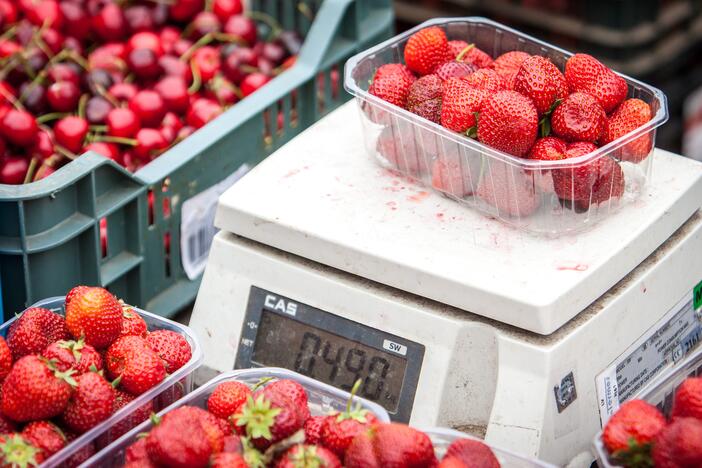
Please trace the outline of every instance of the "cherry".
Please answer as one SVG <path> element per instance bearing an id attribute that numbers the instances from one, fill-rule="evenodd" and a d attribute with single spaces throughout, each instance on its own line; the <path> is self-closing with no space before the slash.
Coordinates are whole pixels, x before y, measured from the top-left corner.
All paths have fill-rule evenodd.
<path id="1" fill-rule="evenodd" d="M 125 9 L 124 13 L 125 19 L 129 27 L 130 31 L 134 32 L 149 31 L 153 30 L 155 25 L 152 16 L 151 11 L 148 7 L 141 5 L 137 5 L 135 6 L 131 6 Z"/>
<path id="2" fill-rule="evenodd" d="M 221 22 L 225 22 L 228 18 L 232 16 L 241 14 L 243 12 L 243 8 L 241 0 L 214 0 L 212 7 L 213 13 L 218 17 Z"/>
<path id="3" fill-rule="evenodd" d="M 106 122 L 107 115 L 113 108 L 112 104 L 104 98 L 100 96 L 92 96 L 87 102 L 85 110 L 86 118 L 90 124 L 102 124 Z"/>
<path id="4" fill-rule="evenodd" d="M 297 60 L 297 57 L 298 56 L 294 55 L 289 57 L 285 60 L 281 66 L 283 70 L 288 70 L 294 66 Z"/>
<path id="5" fill-rule="evenodd" d="M 207 82 L 214 77 L 216 73 L 220 70 L 221 66 L 220 56 L 219 52 L 215 47 L 205 46 L 197 50 L 193 56 L 192 60 L 199 72 L 203 82 Z"/>
<path id="6" fill-rule="evenodd" d="M 276 65 L 281 64 L 286 57 L 286 52 L 284 48 L 280 45 L 276 43 L 272 42 L 265 42 L 262 47 L 261 56 L 271 61 Z"/>
<path id="7" fill-rule="evenodd" d="M 129 102 L 129 108 L 136 114 L 143 125 L 149 127 L 157 127 L 161 122 L 166 112 L 166 107 L 164 101 L 157 92 L 149 90 L 143 90 L 138 92 L 134 99 Z"/>
<path id="8" fill-rule="evenodd" d="M 26 158 L 19 156 L 6 156 L 0 160 L 0 184 L 18 185 L 23 183 L 27 173 L 29 166 L 28 160 Z"/>
<path id="9" fill-rule="evenodd" d="M 260 73 L 270 76 L 273 74 L 275 68 L 275 64 L 267 58 L 261 57 L 258 60 L 258 66 Z"/>
<path id="10" fill-rule="evenodd" d="M 158 130 L 161 134 L 168 144 L 170 144 L 174 142 L 177 136 L 178 131 L 175 128 L 166 126 L 162 126 Z"/>
<path id="11" fill-rule="evenodd" d="M 138 92 L 138 88 L 134 85 L 130 83 L 118 83 L 109 88 L 108 93 L 117 100 L 125 102 L 130 100 L 134 98 Z"/>
<path id="12" fill-rule="evenodd" d="M 93 142 L 84 147 L 84 152 L 92 151 L 101 155 L 116 162 L 121 165 L 123 164 L 123 160 L 121 157 L 118 146 L 115 144 L 107 142 Z"/>
<path id="13" fill-rule="evenodd" d="M 89 131 L 89 125 L 86 119 L 75 116 L 68 116 L 58 121 L 54 127 L 54 136 L 57 143 L 74 153 L 78 153 L 83 146 L 83 142 Z"/>
<path id="14" fill-rule="evenodd" d="M 209 33 L 219 32 L 221 29 L 221 24 L 219 19 L 214 13 L 203 11 L 197 14 L 197 15 L 189 26 L 192 30 L 192 38 L 196 40 Z"/>
<path id="15" fill-rule="evenodd" d="M 15 37 L 18 42 L 22 45 L 27 46 L 33 40 L 36 31 L 35 26 L 26 18 L 19 21 L 15 26 Z"/>
<path id="16" fill-rule="evenodd" d="M 170 26 L 166 26 L 159 32 L 159 37 L 164 53 L 169 54 L 173 51 L 173 47 L 176 42 L 180 39 L 180 32 L 177 28 Z"/>
<path id="17" fill-rule="evenodd" d="M 29 113 L 25 111 L 14 109 L 9 109 L 2 117 L 0 121 L 0 130 L 7 140 L 16 145 L 25 147 L 32 145 L 35 141 L 38 129 L 35 118 Z"/>
<path id="18" fill-rule="evenodd" d="M 196 130 L 194 127 L 190 126 L 185 126 L 180 130 L 179 131 L 177 137 L 178 140 L 182 140 L 185 139 L 194 133 Z"/>
<path id="19" fill-rule="evenodd" d="M 133 151 L 125 151 L 122 155 L 123 166 L 130 172 L 135 172 L 139 169 L 145 165 L 144 161 L 140 160 Z"/>
<path id="20" fill-rule="evenodd" d="M 63 19 L 58 2 L 54 0 L 31 0 L 28 4 L 29 7 L 24 8 L 27 19 L 36 26 L 47 26 L 60 27 Z"/>
<path id="21" fill-rule="evenodd" d="M 22 46 L 16 42 L 11 40 L 5 40 L 0 40 L 0 58 L 8 57 L 12 55 L 21 51 L 22 50 Z"/>
<path id="22" fill-rule="evenodd" d="M 143 48 L 141 49 L 134 49 L 128 54 L 127 61 L 130 69 L 140 78 L 153 78 L 157 76 L 162 72 L 158 62 L 158 57 L 152 50 Z"/>
<path id="23" fill-rule="evenodd" d="M 204 0 L 179 0 L 169 7 L 169 14 L 172 19 L 178 22 L 183 22 L 188 21 L 200 11 L 204 8 Z"/>
<path id="24" fill-rule="evenodd" d="M 116 137 L 131 138 L 140 130 L 140 122 L 136 113 L 129 109 L 117 108 L 109 112 L 106 118 L 106 122 L 108 129 L 108 134 Z"/>
<path id="25" fill-rule="evenodd" d="M 47 178 L 57 170 L 50 164 L 46 163 L 42 163 L 35 173 L 33 181 L 35 182 Z"/>
<path id="26" fill-rule="evenodd" d="M 23 96 L 23 101 L 26 108 L 34 114 L 40 114 L 44 112 L 47 106 L 46 89 L 45 87 L 38 83 L 28 82 L 24 82 L 20 88 L 20 95 Z"/>
<path id="27" fill-rule="evenodd" d="M 76 87 L 80 85 L 80 76 L 78 71 L 72 66 L 68 64 L 64 63 L 56 63 L 58 64 L 51 65 L 48 70 L 48 76 L 52 82 L 57 82 L 64 81 L 73 83 Z"/>
<path id="28" fill-rule="evenodd" d="M 159 58 L 159 65 L 166 76 L 176 76 L 182 78 L 189 84 L 192 82 L 192 71 L 190 66 L 185 62 L 171 55 L 165 55 Z"/>
<path id="29" fill-rule="evenodd" d="M 63 31 L 67 34 L 79 40 L 85 40 L 90 34 L 90 23 L 87 15 L 84 10 L 79 4 L 66 1 L 60 2 L 60 9 L 64 20 L 63 25 Z"/>
<path id="30" fill-rule="evenodd" d="M 207 97 L 217 101 L 224 106 L 228 106 L 236 103 L 239 99 L 236 88 L 230 81 L 223 77 L 217 76 L 210 84 L 206 93 Z"/>
<path id="31" fill-rule="evenodd" d="M 224 27 L 224 32 L 228 34 L 240 37 L 243 40 L 249 45 L 255 45 L 257 38 L 257 31 L 255 22 L 251 19 L 242 15 L 234 15 L 227 20 Z"/>
<path id="32" fill-rule="evenodd" d="M 164 2 L 155 2 L 151 10 L 151 17 L 154 25 L 158 27 L 162 27 L 168 20 L 169 14 L 168 5 Z"/>
<path id="33" fill-rule="evenodd" d="M 192 41 L 185 39 L 179 39 L 173 44 L 172 51 L 175 55 L 180 56 L 184 55 L 193 45 Z"/>
<path id="34" fill-rule="evenodd" d="M 7 146 L 4 140 L 0 138 L 0 160 L 4 156 L 7 148 Z"/>
<path id="35" fill-rule="evenodd" d="M 50 157 L 55 154 L 54 149 L 54 145 L 53 140 L 51 135 L 48 131 L 40 129 L 37 134 L 36 140 L 34 145 L 31 151 L 32 156 L 39 158 L 42 161 L 44 161 Z"/>
<path id="36" fill-rule="evenodd" d="M 121 39 L 127 31 L 127 25 L 123 11 L 118 4 L 111 3 L 107 3 L 92 20 L 92 26 L 93 32 L 106 41 L 117 41 Z"/>
<path id="37" fill-rule="evenodd" d="M 168 147 L 168 143 L 162 134 L 158 130 L 150 128 L 142 128 L 136 135 L 137 144 L 133 149 L 134 154 L 139 158 L 143 160 L 148 161 L 162 152 Z"/>
<path id="38" fill-rule="evenodd" d="M 28 56 L 26 59 L 26 69 L 24 69 L 25 73 L 27 69 L 32 71 L 35 75 L 45 68 L 48 61 L 47 56 L 41 50 L 37 49 L 29 49 L 27 52 Z"/>
<path id="39" fill-rule="evenodd" d="M 73 111 L 76 107 L 80 98 L 80 90 L 76 85 L 69 81 L 59 81 L 49 86 L 47 93 L 47 99 L 50 105 L 55 111 L 62 112 L 66 112 Z"/>
<path id="40" fill-rule="evenodd" d="M 84 50 L 80 41 L 80 40 L 70 36 L 66 37 L 63 45 L 65 50 L 74 52 L 79 56 L 84 56 Z"/>
<path id="41" fill-rule="evenodd" d="M 249 75 L 245 77 L 241 84 L 241 91 L 244 96 L 248 96 L 269 82 L 271 78 L 265 74 L 256 72 Z"/>
<path id="42" fill-rule="evenodd" d="M 119 44 L 111 43 L 97 48 L 90 53 L 88 57 L 88 62 L 90 66 L 90 69 L 101 68 L 110 71 L 120 71 L 120 62 L 123 61 L 126 55 L 124 44 Z"/>
<path id="43" fill-rule="evenodd" d="M 8 100 L 8 96 L 11 97 L 16 97 L 16 92 L 14 88 L 10 84 L 5 81 L 0 80 L 0 105 L 11 104 Z"/>
<path id="44" fill-rule="evenodd" d="M 188 125 L 198 129 L 202 127 L 212 120 L 219 116 L 223 111 L 222 107 L 215 101 L 205 98 L 198 98 L 191 106 L 186 116 L 186 121 Z"/>
<path id="45" fill-rule="evenodd" d="M 98 68 L 90 71 L 85 77 L 86 84 L 87 86 L 93 94 L 99 94 L 110 88 L 114 82 L 112 75 L 108 71 Z"/>
<path id="46" fill-rule="evenodd" d="M 41 31 L 41 38 L 48 47 L 53 54 L 57 54 L 62 50 L 63 46 L 64 38 L 62 34 L 57 30 L 52 28 L 47 28 Z"/>
<path id="47" fill-rule="evenodd" d="M 183 113 L 187 110 L 189 103 L 188 87 L 186 83 L 181 77 L 173 76 L 167 76 L 159 81 L 154 87 L 154 89 L 162 98 L 168 110 L 178 113 Z"/>
<path id="48" fill-rule="evenodd" d="M 287 51 L 289 55 L 298 55 L 302 47 L 303 41 L 300 35 L 296 31 L 292 30 L 287 30 L 280 33 L 277 38 L 276 42 L 280 43 Z"/>
<path id="49" fill-rule="evenodd" d="M 152 32 L 140 32 L 133 35 L 127 42 L 127 51 L 138 49 L 150 49 L 157 57 L 164 54 L 160 37 L 156 34 Z"/>
<path id="50" fill-rule="evenodd" d="M 7 0 L 0 0 L 0 15 L 3 19 L 5 24 L 14 24 L 17 20 L 17 9 L 15 5 L 11 1 Z"/>
<path id="51" fill-rule="evenodd" d="M 172 112 L 168 112 L 164 117 L 162 123 L 162 127 L 167 127 L 174 128 L 177 132 L 184 126 L 178 115 Z"/>
<path id="52" fill-rule="evenodd" d="M 251 48 L 238 48 L 227 56 L 222 67 L 225 76 L 234 83 L 238 85 L 248 73 L 242 70 L 242 66 L 258 67 L 258 58 Z"/>

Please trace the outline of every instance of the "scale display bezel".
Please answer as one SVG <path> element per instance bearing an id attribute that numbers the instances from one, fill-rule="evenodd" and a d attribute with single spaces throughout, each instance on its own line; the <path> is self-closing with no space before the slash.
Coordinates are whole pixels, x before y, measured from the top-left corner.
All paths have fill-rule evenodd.
<path id="1" fill-rule="evenodd" d="M 406 366 L 399 393 L 399 401 L 395 412 L 388 411 L 392 420 L 399 422 L 409 422 L 419 379 L 425 350 L 424 345 L 403 338 L 339 316 L 276 293 L 251 285 L 246 312 L 242 326 L 235 364 L 235 370 L 262 366 L 252 360 L 259 326 L 264 311 L 282 316 L 321 331 L 329 333 L 377 350 L 385 354 L 394 354 L 407 360 Z M 402 352 L 389 349 L 388 343 L 400 344 Z M 267 299 L 274 298 L 273 304 L 284 305 L 276 308 L 271 302 L 267 303 Z"/>

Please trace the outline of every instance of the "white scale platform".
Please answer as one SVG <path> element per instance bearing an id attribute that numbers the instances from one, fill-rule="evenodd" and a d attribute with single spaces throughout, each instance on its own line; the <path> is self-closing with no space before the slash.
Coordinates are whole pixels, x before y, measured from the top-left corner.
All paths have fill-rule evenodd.
<path id="1" fill-rule="evenodd" d="M 656 149 L 652 181 L 642 197 L 582 234 L 550 239 L 524 234 L 381 168 L 364 149 L 356 106 L 351 102 L 325 118 L 268 158 L 221 197 L 215 223 L 219 228 L 329 266 L 539 334 L 551 334 L 611 288 L 656 249 L 702 205 L 702 164 Z"/>

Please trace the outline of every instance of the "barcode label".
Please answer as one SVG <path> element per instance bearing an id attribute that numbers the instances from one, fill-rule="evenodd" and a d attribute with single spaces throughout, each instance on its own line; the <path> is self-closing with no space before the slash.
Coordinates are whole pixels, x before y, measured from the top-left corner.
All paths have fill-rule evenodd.
<path id="1" fill-rule="evenodd" d="M 223 193 L 250 170 L 249 166 L 245 164 L 230 176 L 218 184 L 185 201 L 182 206 L 181 213 L 181 258 L 184 271 L 190 280 L 196 279 L 204 270 L 211 245 L 214 237 L 218 230 L 214 225 L 218 197 Z"/>

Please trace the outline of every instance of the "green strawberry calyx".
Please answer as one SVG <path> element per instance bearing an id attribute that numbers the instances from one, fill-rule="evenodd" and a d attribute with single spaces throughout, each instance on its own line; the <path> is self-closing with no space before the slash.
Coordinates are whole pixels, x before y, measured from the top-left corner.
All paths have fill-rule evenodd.
<path id="1" fill-rule="evenodd" d="M 76 341 L 70 340 L 62 340 L 58 342 L 58 347 L 69 350 L 72 354 L 76 362 L 79 363 L 82 357 L 82 350 L 85 345 L 85 341 L 83 336 Z"/>
<path id="2" fill-rule="evenodd" d="M 4 466 L 9 466 L 19 468 L 27 468 L 31 466 L 38 466 L 36 458 L 40 450 L 28 442 L 18 434 L 5 438 L 3 443 L 0 444 L 0 452 L 2 455 Z"/>
<path id="3" fill-rule="evenodd" d="M 260 395 L 254 400 L 252 396 L 248 397 L 246 402 L 243 406 L 240 414 L 235 415 L 236 425 L 240 427 L 245 427 L 247 436 L 251 438 L 263 438 L 267 440 L 272 440 L 271 428 L 274 426 L 276 416 L 281 413 L 282 409 L 271 407 L 271 402 L 264 397 L 264 395 Z"/>
<path id="4" fill-rule="evenodd" d="M 252 445 L 250 439 L 247 437 L 242 437 L 240 438 L 242 445 L 242 452 L 244 459 L 247 464 L 248 468 L 265 468 L 266 465 L 270 460 L 263 454 Z"/>
<path id="5" fill-rule="evenodd" d="M 322 468 L 326 465 L 324 461 L 317 453 L 317 446 L 307 445 L 298 445 L 297 448 L 289 458 L 295 468 Z"/>
<path id="6" fill-rule="evenodd" d="M 351 390 L 349 398 L 347 402 L 345 411 L 337 415 L 336 419 L 337 423 L 346 420 L 355 420 L 363 424 L 367 423 L 367 416 L 369 411 L 361 408 L 360 402 L 356 402 L 356 405 L 353 405 L 353 401 L 357 392 L 363 380 L 358 379 L 354 384 Z"/>
<path id="7" fill-rule="evenodd" d="M 559 106 L 563 99 L 560 98 L 555 100 L 549 108 L 543 115 L 539 122 L 540 136 L 545 137 L 549 136 L 551 132 L 551 121 L 550 117 L 554 110 Z"/>
<path id="8" fill-rule="evenodd" d="M 653 460 L 651 455 L 652 445 L 651 443 L 639 443 L 631 436 L 628 441 L 628 448 L 615 451 L 612 455 L 612 459 L 618 464 L 633 468 L 653 468 L 654 466 Z"/>
<path id="9" fill-rule="evenodd" d="M 73 376 L 77 372 L 73 369 L 69 369 L 65 372 L 58 369 L 56 365 L 58 360 L 54 359 L 48 359 L 41 357 L 39 358 L 45 363 L 47 367 L 54 375 L 57 378 L 64 381 L 72 387 L 77 387 L 78 385 L 76 381 Z"/>
<path id="10" fill-rule="evenodd" d="M 465 56 L 471 49 L 475 48 L 475 44 L 470 44 L 466 47 L 457 55 L 455 60 L 458 62 L 462 62 Z"/>

